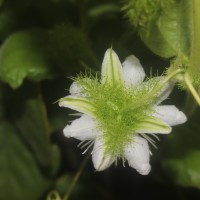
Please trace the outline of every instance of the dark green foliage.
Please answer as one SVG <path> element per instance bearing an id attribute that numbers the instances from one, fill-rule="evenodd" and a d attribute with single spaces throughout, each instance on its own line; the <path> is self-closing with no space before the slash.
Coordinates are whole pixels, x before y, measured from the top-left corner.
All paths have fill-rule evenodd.
<path id="1" fill-rule="evenodd" d="M 141 38 L 148 47 L 156 54 L 162 57 L 168 58 L 170 57 L 177 56 L 181 52 L 186 54 L 190 54 L 191 30 L 191 15 L 190 11 L 191 3 L 190 1 L 182 0 L 171 0 L 167 1 L 153 0 L 152 1 L 146 0 L 131 0 L 129 1 L 124 1 L 128 3 L 124 5 L 124 9 L 131 23 L 136 26 L 138 31 Z"/>
<path id="2" fill-rule="evenodd" d="M 82 62 L 87 63 L 87 65 L 91 65 L 95 63 L 95 59 L 89 45 L 89 41 L 87 40 L 86 35 L 82 31 L 77 28 L 73 27 L 70 23 L 63 23 L 57 25 L 48 31 L 48 40 L 47 44 L 50 61 L 54 63 L 59 69 L 60 70 L 64 72 L 68 71 L 72 71 L 71 68 L 73 68 L 77 71 L 78 71 L 78 67 L 81 61 Z"/>
<path id="3" fill-rule="evenodd" d="M 44 30 L 30 30 L 24 31 L 17 32 L 9 36 L 5 41 L 1 47 L 0 52 L 1 59 L 0 62 L 0 79 L 5 82 L 10 84 L 14 89 L 20 86 L 25 78 L 27 77 L 31 80 L 40 81 L 47 78 L 51 78 L 55 77 L 56 73 L 54 73 L 51 67 L 51 63 L 47 61 L 46 48 L 46 35 Z"/>
<path id="4" fill-rule="evenodd" d="M 16 131 L 13 126 L 9 123 L 5 121 L 1 121 L 0 124 L 0 167 L 0 191 L 1 189 L 0 198 L 3 199 L 28 199 L 33 200 L 38 199 L 49 186 L 50 182 L 42 173 L 38 167 L 37 163 L 31 153 L 26 146 L 18 136 Z"/>
<path id="5" fill-rule="evenodd" d="M 0 120 L 2 120 L 4 113 L 3 100 L 3 94 L 2 90 L 2 86 L 0 83 Z"/>
<path id="6" fill-rule="evenodd" d="M 51 168 L 52 163 L 58 170 L 59 158 L 59 151 L 55 146 L 51 145 L 50 138 L 51 131 L 49 127 L 47 115 L 45 106 L 42 99 L 40 92 L 39 87 L 32 84 L 25 84 L 16 92 L 12 93 L 9 97 L 7 101 L 7 105 L 9 105 L 8 111 L 14 122 L 14 124 L 21 137 L 29 147 L 35 158 L 38 162 L 38 164 L 42 169 L 46 171 L 46 175 L 53 175 L 52 173 L 57 170 Z M 54 156 L 54 160 L 52 160 L 52 156 Z"/>
<path id="7" fill-rule="evenodd" d="M 200 113 L 198 108 L 198 110 L 188 123 L 183 126 L 177 127 L 172 135 L 171 134 L 168 141 L 165 145 L 165 153 L 166 157 L 163 161 L 163 165 L 172 180 L 173 179 L 177 183 L 183 186 L 187 186 L 200 188 L 200 162 L 199 158 L 200 154 L 200 139 L 199 135 L 200 131 L 199 122 L 199 115 Z"/>

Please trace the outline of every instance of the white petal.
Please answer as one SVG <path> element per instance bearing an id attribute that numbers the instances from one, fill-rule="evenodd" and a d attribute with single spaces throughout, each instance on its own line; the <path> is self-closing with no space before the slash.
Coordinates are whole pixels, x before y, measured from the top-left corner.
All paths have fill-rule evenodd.
<path id="1" fill-rule="evenodd" d="M 81 140 L 91 140 L 95 138 L 97 134 L 96 125 L 93 119 L 87 115 L 84 114 L 84 115 L 77 119 L 72 122 L 71 125 L 67 125 L 64 129 L 63 131 L 65 136 L 69 138 L 72 137 Z"/>
<path id="2" fill-rule="evenodd" d="M 159 101 L 158 99 L 157 104 L 159 104 L 163 101 L 168 98 L 172 91 L 174 86 L 174 83 L 173 82 L 170 82 L 166 83 L 166 84 L 161 91 L 159 97 Z"/>
<path id="3" fill-rule="evenodd" d="M 79 85 L 75 82 L 73 82 L 70 87 L 69 90 L 70 94 L 75 95 L 80 95 L 81 91 L 81 86 Z"/>
<path id="4" fill-rule="evenodd" d="M 138 85 L 139 84 L 143 81 L 145 77 L 145 73 L 143 68 L 140 62 L 137 57 L 133 56 L 135 55 L 129 55 L 131 56 L 127 57 L 123 64 L 122 63 L 123 67 L 122 70 L 124 82 L 125 82 L 126 86 L 134 85 Z"/>
<path id="5" fill-rule="evenodd" d="M 128 160 L 129 166 L 130 166 L 138 171 L 140 174 L 145 175 L 149 174 L 151 167 L 149 162 L 150 156 L 150 152 L 149 148 L 148 143 L 145 139 L 139 136 L 134 136 L 134 140 L 131 144 L 126 147 L 124 152 L 125 154 L 126 159 Z"/>
<path id="6" fill-rule="evenodd" d="M 174 83 L 172 80 L 171 82 L 167 82 L 159 92 L 158 94 L 159 98 L 158 97 L 157 105 L 161 103 L 163 101 L 168 98 L 168 97 L 172 91 L 174 87 Z M 163 76 L 158 76 L 160 77 L 155 77 L 152 79 L 157 79 L 158 82 L 161 82 L 167 77 Z M 147 83 L 148 85 L 148 80 Z"/>
<path id="7" fill-rule="evenodd" d="M 71 85 L 69 89 L 69 91 L 71 95 L 80 96 L 86 97 L 87 95 L 88 94 L 83 94 L 84 88 L 84 87 L 75 81 L 71 84 Z M 82 81 L 86 82 L 84 83 L 92 84 L 92 82 L 90 78 L 82 78 Z"/>
<path id="8" fill-rule="evenodd" d="M 112 158 L 108 155 L 105 155 L 104 152 L 104 144 L 102 139 L 101 138 L 97 138 L 95 141 L 94 146 L 92 153 L 92 159 L 94 166 L 94 168 L 98 171 L 102 171 L 109 167 L 113 162 L 111 159 Z"/>
<path id="9" fill-rule="evenodd" d="M 162 106 L 157 106 L 155 110 L 155 113 L 153 113 L 153 116 L 158 118 L 162 120 L 168 124 L 172 126 L 184 123 L 187 121 L 187 118 L 183 112 L 178 110 L 175 106 L 171 105 L 164 105 Z"/>

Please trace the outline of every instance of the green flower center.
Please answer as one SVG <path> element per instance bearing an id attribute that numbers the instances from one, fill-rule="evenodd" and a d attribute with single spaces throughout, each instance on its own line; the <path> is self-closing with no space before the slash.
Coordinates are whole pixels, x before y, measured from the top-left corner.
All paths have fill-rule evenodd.
<path id="1" fill-rule="evenodd" d="M 134 86 L 131 86 L 127 88 L 119 85 L 101 84 L 97 78 L 84 78 L 79 77 L 76 81 L 82 88 L 81 93 L 86 96 L 92 102 L 95 107 L 95 114 L 98 125 L 99 130 L 103 133 L 104 144 L 105 148 L 104 151 L 109 154 L 116 159 L 118 157 L 123 157 L 123 153 L 124 147 L 133 141 L 133 134 L 136 134 L 141 122 L 153 111 L 153 106 L 155 102 L 155 98 L 146 98 L 148 93 L 157 85 L 157 81 L 152 81 L 151 84 L 142 83 L 138 87 Z"/>

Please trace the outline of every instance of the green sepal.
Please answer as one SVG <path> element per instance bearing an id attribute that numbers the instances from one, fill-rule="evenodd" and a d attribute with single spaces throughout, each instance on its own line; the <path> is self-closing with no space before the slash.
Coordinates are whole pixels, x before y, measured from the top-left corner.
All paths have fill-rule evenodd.
<path id="1" fill-rule="evenodd" d="M 79 97 L 71 95 L 68 96 L 63 98 L 62 97 L 59 101 L 59 106 L 63 107 L 67 107 L 71 109 L 73 109 L 79 112 L 81 112 L 87 114 L 91 116 L 95 116 L 95 110 L 94 103 L 87 98 L 85 97 Z"/>
<path id="2" fill-rule="evenodd" d="M 140 133 L 161 133 L 166 134 L 171 132 L 171 127 L 167 124 L 161 120 L 157 118 L 149 116 L 150 117 L 145 117 L 145 119 L 143 119 L 141 123 L 140 122 L 138 126 L 137 127 L 137 132 Z"/>
<path id="3" fill-rule="evenodd" d="M 122 68 L 121 62 L 120 61 L 116 53 L 115 53 L 111 48 L 107 50 L 104 56 L 103 62 L 102 65 L 102 71 L 101 69 L 102 74 L 101 76 L 102 84 L 109 84 L 113 85 L 115 84 L 119 84 L 123 85 Z"/>

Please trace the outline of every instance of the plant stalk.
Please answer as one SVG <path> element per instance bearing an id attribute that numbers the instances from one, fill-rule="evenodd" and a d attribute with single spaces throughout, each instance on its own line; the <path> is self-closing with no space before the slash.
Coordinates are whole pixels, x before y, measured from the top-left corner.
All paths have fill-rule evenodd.
<path id="1" fill-rule="evenodd" d="M 192 6 L 191 10 L 192 14 L 192 39 L 190 61 L 191 65 L 190 68 L 190 72 L 193 74 L 200 73 L 200 38 L 200 0 L 192 0 Z"/>

